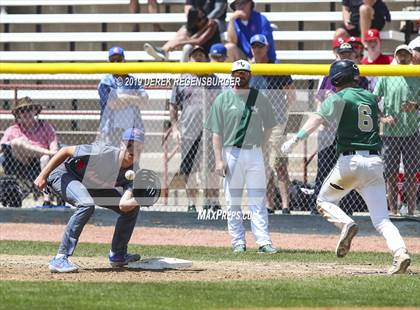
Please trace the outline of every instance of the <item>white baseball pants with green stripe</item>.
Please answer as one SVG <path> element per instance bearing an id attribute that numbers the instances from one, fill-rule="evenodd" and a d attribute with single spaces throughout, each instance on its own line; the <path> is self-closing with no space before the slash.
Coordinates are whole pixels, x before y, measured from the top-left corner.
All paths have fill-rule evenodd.
<path id="1" fill-rule="evenodd" d="M 397 227 L 390 221 L 388 213 L 386 196 L 385 183 L 383 175 L 384 171 L 383 162 L 380 156 L 376 155 L 369 155 L 369 151 L 356 151 L 356 155 L 340 156 L 334 168 L 324 181 L 317 199 L 317 203 L 321 214 L 342 230 L 344 224 L 354 222 L 352 218 L 345 214 L 338 206 L 338 202 L 347 194 L 354 189 L 360 194 L 367 204 L 372 223 L 376 230 L 385 238 L 388 247 L 393 253 L 400 248 L 405 248 L 405 244 L 401 236 Z"/>
<path id="2" fill-rule="evenodd" d="M 242 196 L 245 185 L 247 190 L 247 204 L 249 209 L 251 222 L 251 228 L 257 244 L 260 246 L 271 244 L 268 228 L 268 215 L 266 207 L 266 181 L 264 161 L 262 151 L 260 147 L 256 147 L 252 149 L 243 149 L 235 147 L 224 147 L 223 152 L 224 163 L 227 165 L 227 172 L 224 181 L 224 188 L 227 205 L 227 211 L 228 229 L 232 239 L 232 245 L 236 246 L 240 244 L 245 244 L 245 229 L 243 224 L 242 201 Z"/>

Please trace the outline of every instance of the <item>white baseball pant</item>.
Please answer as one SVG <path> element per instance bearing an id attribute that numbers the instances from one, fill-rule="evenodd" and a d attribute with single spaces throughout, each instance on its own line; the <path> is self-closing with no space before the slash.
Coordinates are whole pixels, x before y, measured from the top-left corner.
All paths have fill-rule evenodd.
<path id="1" fill-rule="evenodd" d="M 356 155 L 350 155 L 346 156 L 340 155 L 336 165 L 325 180 L 318 196 L 317 202 L 320 213 L 336 226 L 342 229 L 345 224 L 355 222 L 348 216 L 337 206 L 340 199 L 354 189 L 362 196 L 367 205 L 372 222 L 376 230 L 385 238 L 388 248 L 394 253 L 401 248 L 405 248 L 405 244 L 396 226 L 390 220 L 388 214 L 386 196 L 385 183 L 383 175 L 384 169 L 381 157 L 377 155 L 369 155 L 369 151 L 356 151 Z"/>
<path id="2" fill-rule="evenodd" d="M 243 149 L 235 147 L 227 147 L 223 148 L 223 160 L 227 166 L 227 172 L 224 181 L 224 188 L 228 214 L 228 229 L 232 239 L 232 245 L 235 246 L 241 244 L 245 244 L 245 229 L 243 225 L 242 209 L 241 207 L 243 190 L 246 182 L 248 196 L 248 202 L 251 219 L 251 229 L 254 235 L 257 245 L 262 246 L 271 243 L 268 228 L 268 215 L 265 202 L 266 196 L 266 181 L 264 161 L 262 151 L 260 147 L 256 147 L 252 149 Z"/>

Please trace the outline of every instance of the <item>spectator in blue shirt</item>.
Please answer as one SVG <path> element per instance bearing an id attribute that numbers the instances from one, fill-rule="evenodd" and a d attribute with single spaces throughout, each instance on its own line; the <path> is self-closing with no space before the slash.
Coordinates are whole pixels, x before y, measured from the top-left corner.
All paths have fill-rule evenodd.
<path id="1" fill-rule="evenodd" d="M 138 128 L 144 131 L 144 126 L 140 109 L 140 105 L 148 101 L 148 96 L 140 80 L 130 75 L 109 74 L 102 78 L 98 86 L 98 91 L 100 99 L 101 118 L 100 121 L 100 135 L 99 140 L 104 143 L 116 146 L 120 145 L 120 139 L 122 132 L 129 128 Z M 124 49 L 116 46 L 109 49 L 109 62 L 125 62 Z"/>
<path id="2" fill-rule="evenodd" d="M 269 43 L 268 56 L 270 62 L 274 62 L 276 58 L 275 47 L 272 31 L 270 23 L 266 17 L 254 9 L 254 2 L 251 0 L 236 0 L 231 3 L 231 7 L 234 11 L 229 20 L 227 34 L 228 43 L 226 45 L 228 52 L 228 57 L 231 62 L 240 59 L 252 59 L 253 56 L 250 41 L 251 37 L 257 34 L 261 34 L 265 35 Z"/>

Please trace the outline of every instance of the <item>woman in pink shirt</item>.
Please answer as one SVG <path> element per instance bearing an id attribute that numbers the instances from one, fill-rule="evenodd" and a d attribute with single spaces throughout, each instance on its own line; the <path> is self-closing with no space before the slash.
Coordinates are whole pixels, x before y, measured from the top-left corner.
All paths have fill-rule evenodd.
<path id="1" fill-rule="evenodd" d="M 47 165 L 49 160 L 58 150 L 58 140 L 54 128 L 48 123 L 42 120 L 38 120 L 37 115 L 42 111 L 42 106 L 33 102 L 30 97 L 25 97 L 16 101 L 12 109 L 12 113 L 15 117 L 15 121 L 11 126 L 7 128 L 0 142 L 3 151 L 6 155 L 6 161 L 3 163 L 6 173 L 22 175 L 33 181 L 40 170 Z M 44 205 L 50 204 L 50 196 L 44 193 Z"/>

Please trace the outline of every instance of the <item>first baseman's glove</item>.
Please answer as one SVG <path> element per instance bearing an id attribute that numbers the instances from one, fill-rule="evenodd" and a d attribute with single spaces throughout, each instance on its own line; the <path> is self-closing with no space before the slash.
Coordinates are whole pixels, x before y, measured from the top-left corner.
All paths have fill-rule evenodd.
<path id="1" fill-rule="evenodd" d="M 299 140 L 297 136 L 294 137 L 283 143 L 283 145 L 281 147 L 281 152 L 286 155 L 289 154 L 298 142 Z"/>
<path id="2" fill-rule="evenodd" d="M 160 197 L 161 191 L 161 184 L 158 175 L 154 171 L 146 169 L 140 169 L 136 174 L 133 183 L 133 195 L 136 200 L 140 206 L 145 207 L 149 207 L 156 203 Z"/>

